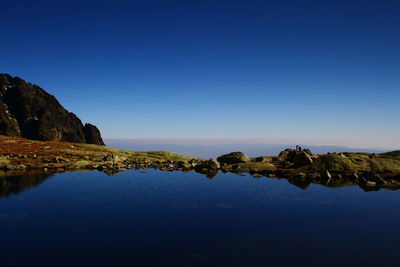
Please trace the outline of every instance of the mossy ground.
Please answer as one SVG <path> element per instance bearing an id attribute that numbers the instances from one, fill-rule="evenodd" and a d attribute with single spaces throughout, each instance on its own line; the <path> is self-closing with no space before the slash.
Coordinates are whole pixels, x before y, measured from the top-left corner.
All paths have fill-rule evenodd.
<path id="1" fill-rule="evenodd" d="M 307 168 L 311 171 L 323 171 L 327 170 L 333 172 L 354 172 L 363 171 L 377 173 L 400 173 L 400 152 L 398 151 L 387 153 L 382 154 L 360 153 L 342 153 L 322 155 L 318 156 L 316 160 Z"/>
<path id="2" fill-rule="evenodd" d="M 348 157 L 336 154 L 332 154 L 328 155 L 323 155 L 316 159 L 308 168 L 312 171 L 321 171 L 325 170 L 337 172 L 354 172 L 358 170 L 358 165 L 348 158 Z"/>
<path id="3" fill-rule="evenodd" d="M 125 159 L 133 162 L 180 161 L 186 162 L 196 158 L 163 151 L 155 151 L 143 152 L 129 151 L 105 146 L 74 143 L 46 141 L 36 141 L 19 138 L 4 136 L 0 136 L 0 165 L 6 165 L 11 163 L 16 164 L 23 164 L 31 167 L 40 166 L 46 167 L 46 164 L 63 165 L 84 166 L 91 164 L 102 164 L 109 160 L 103 159 L 108 155 L 116 156 L 123 161 Z"/>
<path id="4" fill-rule="evenodd" d="M 274 165 L 268 162 L 258 162 L 250 161 L 250 162 L 234 164 L 231 165 L 230 164 L 228 169 L 232 170 L 243 171 L 243 172 L 247 171 L 254 172 L 273 171 L 277 169 Z"/>

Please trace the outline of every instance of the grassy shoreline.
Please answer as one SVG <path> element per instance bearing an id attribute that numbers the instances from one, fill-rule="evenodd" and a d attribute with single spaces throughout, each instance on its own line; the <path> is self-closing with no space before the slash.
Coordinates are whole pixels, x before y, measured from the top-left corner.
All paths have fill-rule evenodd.
<path id="1" fill-rule="evenodd" d="M 367 153 L 341 153 L 313 154 L 309 151 L 298 151 L 290 149 L 281 152 L 280 156 L 267 156 L 251 158 L 239 152 L 224 155 L 215 160 L 208 160 L 181 155 L 165 151 L 157 151 L 141 152 L 124 150 L 105 146 L 52 141 L 38 141 L 6 136 L 0 136 L 0 177 L 36 173 L 52 173 L 74 171 L 96 170 L 111 174 L 130 169 L 140 169 L 153 168 L 168 171 L 196 171 L 204 174 L 211 178 L 215 177 L 218 172 L 249 173 L 255 177 L 284 178 L 295 184 L 302 186 L 311 183 L 316 183 L 328 185 L 355 184 L 368 188 L 379 188 L 400 189 L 400 150 L 381 154 Z"/>

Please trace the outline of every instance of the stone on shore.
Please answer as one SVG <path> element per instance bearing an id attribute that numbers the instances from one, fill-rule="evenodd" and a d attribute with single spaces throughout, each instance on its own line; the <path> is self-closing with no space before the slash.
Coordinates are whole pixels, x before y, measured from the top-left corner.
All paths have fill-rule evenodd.
<path id="1" fill-rule="evenodd" d="M 294 158 L 294 162 L 297 167 L 302 167 L 308 165 L 309 165 L 314 162 L 313 161 L 311 157 L 308 153 L 304 152 L 299 152 L 295 154 Z"/>
<path id="2" fill-rule="evenodd" d="M 211 160 L 205 161 L 195 166 L 195 169 L 199 170 L 200 169 L 219 170 L 220 166 L 219 162 L 213 159 L 209 159 Z"/>
<path id="3" fill-rule="evenodd" d="M 217 158 L 217 161 L 220 163 L 230 164 L 243 163 L 251 161 L 251 159 L 245 154 L 241 152 L 231 152 L 233 153 L 226 154 L 221 156 Z"/>

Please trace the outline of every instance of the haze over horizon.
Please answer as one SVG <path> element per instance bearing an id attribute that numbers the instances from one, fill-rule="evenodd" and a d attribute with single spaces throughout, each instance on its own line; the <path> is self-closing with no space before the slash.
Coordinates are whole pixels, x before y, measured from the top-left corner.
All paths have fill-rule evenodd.
<path id="1" fill-rule="evenodd" d="M 338 145 L 335 141 L 327 140 L 311 140 L 295 138 L 291 139 L 253 138 L 246 139 L 242 138 L 189 138 L 191 139 L 185 138 L 105 138 L 107 145 L 122 144 L 122 149 L 123 144 L 130 145 L 151 145 L 149 146 L 158 145 L 167 145 L 190 146 L 205 146 L 232 145 L 248 145 L 250 146 L 255 145 L 290 146 L 295 147 L 296 145 L 300 145 L 304 147 L 310 146 L 321 147 L 325 147 L 359 149 L 363 149 L 376 150 L 376 151 L 393 149 L 392 147 L 376 146 L 369 146 L 357 145 L 357 143 L 349 141 Z M 331 153 L 335 151 L 327 151 Z"/>
<path id="2" fill-rule="evenodd" d="M 0 71 L 36 84 L 55 96 L 65 108 L 76 114 L 84 121 L 97 125 L 106 139 L 199 140 L 219 140 L 223 143 L 232 140 L 247 140 L 264 143 L 303 143 L 315 145 L 341 145 L 351 147 L 399 149 L 400 109 L 398 102 L 400 95 L 400 20 L 398 16 L 400 2 L 394 1 L 135 1 L 17 1 L 3 3 L 1 50 L 3 54 Z"/>

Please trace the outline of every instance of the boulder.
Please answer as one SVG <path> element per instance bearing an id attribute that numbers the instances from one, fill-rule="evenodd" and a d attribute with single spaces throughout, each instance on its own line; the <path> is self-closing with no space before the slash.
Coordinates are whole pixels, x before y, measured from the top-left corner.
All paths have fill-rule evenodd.
<path id="1" fill-rule="evenodd" d="M 292 163 L 296 161 L 296 157 L 298 156 L 298 158 L 297 160 L 303 161 L 304 158 L 304 162 L 297 162 L 301 165 L 298 166 L 302 166 L 310 164 L 309 160 L 311 159 L 311 164 L 312 162 L 312 154 L 311 150 L 307 149 L 303 149 L 302 151 L 299 151 L 295 149 L 291 149 L 289 148 L 282 151 L 280 152 L 279 157 L 280 157 L 287 161 Z M 310 157 L 308 157 L 304 155 L 308 155 Z"/>
<path id="2" fill-rule="evenodd" d="M 112 164 L 120 164 L 124 163 L 127 159 L 125 156 L 121 156 L 116 154 L 108 154 L 103 157 L 103 161 L 110 162 Z"/>
<path id="3" fill-rule="evenodd" d="M 297 152 L 294 157 L 294 162 L 296 167 L 301 167 L 309 165 L 313 162 L 313 160 L 309 154 L 305 152 Z"/>
<path id="4" fill-rule="evenodd" d="M 210 159 L 210 160 L 206 162 L 206 166 L 210 169 L 216 170 L 220 168 L 220 166 L 219 162 L 213 159 Z"/>
<path id="5" fill-rule="evenodd" d="M 229 164 L 243 163 L 251 161 L 251 159 L 245 154 L 241 152 L 231 152 L 233 153 L 226 154 L 221 156 L 217 158 L 217 161 L 222 164 L 224 163 Z"/>
<path id="6" fill-rule="evenodd" d="M 288 148 L 284 150 L 279 153 L 279 157 L 283 157 L 286 158 L 290 155 L 295 154 L 296 151 L 297 150 Z"/>
<path id="7" fill-rule="evenodd" d="M 200 169 L 217 170 L 221 167 L 220 166 L 219 162 L 213 159 L 209 159 L 211 160 L 205 161 L 195 166 L 195 169 L 199 170 Z"/>
<path id="8" fill-rule="evenodd" d="M 285 149 L 284 151 L 280 152 L 279 157 L 283 158 L 285 161 L 289 162 L 293 162 L 294 160 L 295 155 L 299 152 L 294 149 Z"/>

